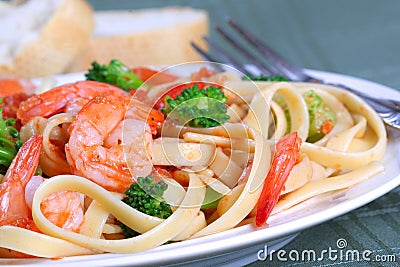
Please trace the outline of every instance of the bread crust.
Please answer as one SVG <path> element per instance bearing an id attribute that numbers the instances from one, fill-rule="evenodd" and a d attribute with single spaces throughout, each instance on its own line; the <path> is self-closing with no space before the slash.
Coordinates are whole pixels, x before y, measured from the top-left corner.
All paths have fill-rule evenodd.
<path id="1" fill-rule="evenodd" d="M 7 64 L 0 65 L 0 78 L 5 77 L 14 77 L 29 78 L 40 77 L 59 74 L 65 72 L 67 68 L 80 52 L 87 45 L 94 27 L 93 11 L 90 5 L 84 0 L 63 0 L 53 15 L 42 29 L 38 38 L 26 44 L 20 52 L 16 56 L 13 61 Z"/>
<path id="2" fill-rule="evenodd" d="M 69 70 L 72 71 L 78 71 L 87 70 L 94 60 L 102 64 L 106 64 L 112 59 L 119 59 L 128 66 L 151 65 L 168 65 L 201 60 L 199 56 L 190 45 L 190 41 L 194 41 L 204 47 L 203 35 L 208 35 L 209 25 L 208 16 L 205 11 L 195 10 L 195 12 L 200 12 L 199 19 L 194 20 L 189 23 L 181 23 L 177 25 L 135 33 L 104 36 L 92 36 L 87 47 L 78 58 L 74 61 Z M 177 12 L 178 15 L 181 10 L 188 8 L 178 8 L 170 7 L 160 9 L 161 12 Z M 129 12 L 127 11 L 110 11 L 116 13 L 116 20 L 118 17 L 118 12 Z"/>

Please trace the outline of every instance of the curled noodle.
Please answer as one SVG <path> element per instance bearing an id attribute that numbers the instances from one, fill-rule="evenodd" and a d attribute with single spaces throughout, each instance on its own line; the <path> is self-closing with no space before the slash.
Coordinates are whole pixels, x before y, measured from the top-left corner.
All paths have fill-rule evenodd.
<path id="1" fill-rule="evenodd" d="M 123 253 L 129 253 L 138 252 L 158 246 L 172 239 L 184 229 L 186 224 L 188 226 L 198 213 L 205 194 L 205 187 L 197 175 L 190 175 L 190 183 L 186 195 L 179 208 L 167 219 L 161 222 L 153 222 L 155 226 L 139 236 L 127 239 L 119 240 L 105 240 L 97 238 L 93 238 L 64 230 L 54 225 L 45 218 L 40 209 L 40 203 L 46 195 L 62 190 L 78 191 L 87 195 L 98 202 L 108 211 L 121 221 L 130 227 L 134 228 L 141 227 L 140 225 L 149 225 L 140 213 L 131 208 L 114 197 L 106 190 L 81 177 L 68 175 L 51 178 L 39 188 L 35 195 L 32 206 L 32 212 L 34 220 L 40 230 L 49 235 L 63 239 L 72 242 L 81 246 L 106 252 Z"/>
<path id="2" fill-rule="evenodd" d="M 46 175 L 51 176 L 62 174 L 67 174 L 71 172 L 69 165 L 66 160 L 65 156 L 65 152 L 58 147 L 51 143 L 50 139 L 52 134 L 55 128 L 63 124 L 67 123 L 71 123 L 75 119 L 74 115 L 66 113 L 62 113 L 53 116 L 48 119 L 42 133 L 43 137 L 43 153 L 41 157 L 40 163 L 43 171 Z"/>

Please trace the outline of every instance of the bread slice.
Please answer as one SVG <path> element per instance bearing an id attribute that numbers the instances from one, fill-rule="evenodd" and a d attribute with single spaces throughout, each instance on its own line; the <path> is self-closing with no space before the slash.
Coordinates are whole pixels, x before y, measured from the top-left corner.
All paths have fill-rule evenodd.
<path id="1" fill-rule="evenodd" d="M 191 61 L 202 60 L 192 48 L 189 43 L 191 40 L 202 44 L 202 35 L 208 34 L 208 14 L 204 11 L 186 7 L 170 7 L 164 8 L 145 9 L 132 11 L 115 10 L 94 12 L 95 26 L 93 34 L 88 46 L 74 62 L 71 66 L 70 71 L 77 71 L 86 70 L 94 60 L 102 64 L 106 64 L 112 59 L 118 59 L 129 66 L 176 64 Z"/>
<path id="2" fill-rule="evenodd" d="M 30 78 L 58 74 L 63 73 L 77 55 L 87 44 L 94 26 L 92 7 L 84 0 L 29 0 L 16 4 L 4 2 L 0 5 L 0 78 L 5 77 L 17 77 Z"/>

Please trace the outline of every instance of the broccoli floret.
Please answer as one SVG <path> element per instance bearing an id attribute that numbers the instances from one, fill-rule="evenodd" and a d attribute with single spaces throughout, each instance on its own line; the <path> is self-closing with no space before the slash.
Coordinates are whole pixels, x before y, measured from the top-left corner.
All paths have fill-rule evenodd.
<path id="1" fill-rule="evenodd" d="M 226 105 L 227 99 L 221 88 L 214 86 L 210 86 L 199 91 L 197 83 L 191 87 L 183 89 L 180 94 L 174 99 L 169 96 L 165 97 L 166 107 L 162 109 L 162 113 L 169 114 L 171 119 L 172 119 L 181 125 L 188 125 L 192 127 L 206 128 L 218 126 L 224 124 L 229 118 Z"/>
<path id="2" fill-rule="evenodd" d="M 274 75 L 266 76 L 261 74 L 261 75 L 256 76 L 249 74 L 247 74 L 244 78 L 243 76 L 243 80 L 261 81 L 269 81 L 273 82 L 286 81 L 290 81 L 288 78 L 282 75 Z"/>
<path id="3" fill-rule="evenodd" d="M 126 191 L 125 194 L 127 195 L 122 201 L 127 204 L 131 207 L 141 212 L 146 214 L 164 219 L 168 218 L 172 213 L 171 207 L 163 198 L 163 193 L 167 190 L 168 186 L 165 182 L 161 180 L 156 183 L 152 176 L 145 177 L 138 177 L 137 182 L 132 184 Z M 121 224 L 125 237 L 131 237 L 137 235 L 135 231 L 123 224 Z"/>
<path id="4" fill-rule="evenodd" d="M 101 65 L 95 61 L 92 64 L 92 69 L 89 69 L 85 76 L 87 80 L 90 80 L 102 82 L 117 86 L 126 91 L 130 91 L 132 89 L 136 89 L 140 87 L 144 82 L 136 76 L 131 69 L 130 69 L 119 60 L 114 59 L 107 65 Z"/>
<path id="5" fill-rule="evenodd" d="M 320 96 L 319 96 L 312 90 L 305 92 L 303 96 L 307 104 L 309 115 L 309 120 L 310 124 L 308 136 L 307 141 L 310 142 L 315 142 L 319 140 L 331 130 L 333 126 L 336 122 L 335 113 L 327 106 L 323 102 Z"/>
<path id="6" fill-rule="evenodd" d="M 121 224 L 121 228 L 125 237 L 125 238 L 129 238 L 137 236 L 139 233 L 133 230 L 124 224 Z"/>
<path id="7" fill-rule="evenodd" d="M 13 118 L 4 119 L 2 113 L 2 108 L 0 108 L 0 173 L 5 174 L 12 161 L 16 155 L 19 149 L 22 145 L 22 141 L 20 140 L 20 136 L 18 131 L 15 127 L 16 120 Z M 2 99 L 0 97 L 0 103 L 2 103 Z"/>
<path id="8" fill-rule="evenodd" d="M 204 209 L 217 208 L 219 202 L 223 196 L 222 194 L 216 191 L 210 187 L 206 187 L 206 192 L 201 209 Z"/>
<path id="9" fill-rule="evenodd" d="M 324 104 L 322 99 L 312 90 L 311 90 L 304 93 L 303 96 L 307 105 L 309 116 L 309 131 L 307 141 L 312 143 L 318 141 L 330 131 L 336 123 L 336 119 L 335 114 L 329 107 Z M 290 129 L 291 120 L 288 108 L 285 102 L 281 98 L 275 99 L 279 105 L 284 109 L 288 125 L 287 133 L 291 132 Z"/>

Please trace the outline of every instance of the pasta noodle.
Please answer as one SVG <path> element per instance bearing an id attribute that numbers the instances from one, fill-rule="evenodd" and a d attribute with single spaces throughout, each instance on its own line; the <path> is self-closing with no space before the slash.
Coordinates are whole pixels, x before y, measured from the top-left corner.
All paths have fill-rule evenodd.
<path id="1" fill-rule="evenodd" d="M 34 223 L 40 232 L 0 223 L 0 247 L 38 257 L 50 258 L 101 253 L 135 253 L 171 242 L 193 239 L 231 229 L 254 221 L 255 208 L 262 192 L 268 171 L 276 166 L 272 165 L 276 142 L 290 132 L 296 132 L 302 141 L 299 158 L 289 175 L 272 214 L 277 214 L 317 195 L 349 188 L 383 171 L 382 159 L 385 152 L 387 140 L 385 127 L 376 112 L 358 97 L 342 89 L 328 85 L 288 82 L 259 82 L 243 81 L 236 75 L 222 73 L 203 77 L 201 82 L 221 82 L 228 97 L 227 108 L 230 119 L 222 125 L 208 128 L 199 128 L 180 125 L 166 118 L 156 132 L 151 132 L 157 113 L 150 108 L 148 114 L 154 121 L 142 119 L 147 107 L 152 105 L 169 88 L 179 82 L 191 83 L 190 77 L 181 77 L 176 81 L 152 86 L 145 86 L 147 99 L 140 101 L 133 97 L 130 104 L 138 113 L 129 109 L 124 97 L 111 94 L 105 96 L 97 95 L 81 108 L 78 114 L 56 112 L 46 118 L 38 116 L 33 118 L 20 129 L 21 140 L 25 141 L 38 134 L 43 136 L 40 167 L 46 179 L 34 192 L 31 214 Z M 124 191 L 141 176 L 154 176 L 156 180 L 163 180 L 167 187 L 162 197 L 170 205 L 172 214 L 164 219 L 141 212 L 120 201 L 125 197 Z M 45 197 L 60 191 L 78 192 L 82 198 L 83 217 L 79 223 L 79 231 L 70 231 L 56 225 L 47 217 Z M 325 108 L 335 115 L 334 125 L 315 142 L 309 141 L 313 118 L 305 94 L 311 91 L 320 97 Z M 135 237 L 124 238 L 123 225 L 138 233 Z M 98 107 L 97 114 L 85 114 L 92 102 L 93 109 Z M 213 199 L 207 199 L 212 191 L 220 197 Z M 73 131 L 82 126 L 78 135 Z M 111 106 L 106 113 L 104 104 Z M 91 164 L 89 172 L 85 167 Z"/>

